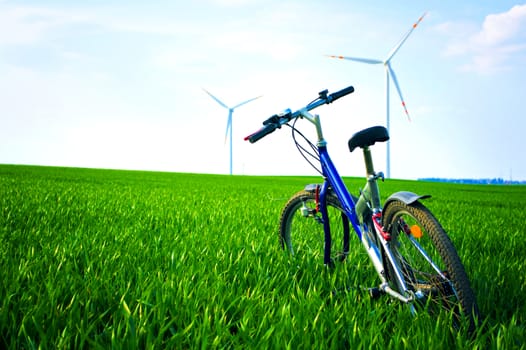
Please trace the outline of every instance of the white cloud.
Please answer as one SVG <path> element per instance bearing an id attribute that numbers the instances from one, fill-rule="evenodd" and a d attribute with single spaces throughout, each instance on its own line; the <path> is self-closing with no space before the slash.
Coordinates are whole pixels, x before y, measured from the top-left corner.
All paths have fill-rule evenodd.
<path id="1" fill-rule="evenodd" d="M 31 44 L 47 39 L 47 35 L 53 31 L 59 32 L 63 37 L 64 32 L 68 32 L 67 27 L 76 24 L 86 24 L 100 27 L 107 30 L 119 32 L 139 33 L 171 36 L 199 32 L 199 26 L 191 21 L 179 19 L 175 21 L 169 17 L 163 18 L 162 16 L 154 19 L 138 15 L 133 12 L 129 13 L 118 14 L 119 6 L 111 10 L 103 8 L 93 8 L 89 9 L 81 8 L 55 8 L 32 6 L 10 6 L 2 5 L 0 9 L 0 44 Z"/>
<path id="2" fill-rule="evenodd" d="M 246 5 L 259 2 L 259 0 L 212 0 L 211 2 L 221 6 L 230 7 Z"/>
<path id="3" fill-rule="evenodd" d="M 445 55 L 450 56 L 464 56 L 469 58 L 469 62 L 462 65 L 461 69 L 465 71 L 472 71 L 482 73 L 492 73 L 511 69 L 515 60 L 519 59 L 522 54 L 526 54 L 526 4 L 513 6 L 509 11 L 501 13 L 487 15 L 484 21 L 480 27 L 465 23 L 445 23 L 438 27 L 439 31 L 452 35 L 455 40 L 446 48 Z"/>
<path id="4" fill-rule="evenodd" d="M 21 6 L 17 7 L 3 7 L 0 12 L 0 44 L 28 44 L 36 42 L 43 39 L 46 34 L 53 29 L 60 28 L 67 24 L 85 22 L 89 20 L 88 16 L 82 14 L 69 11 L 55 10 L 47 8 L 37 7 L 28 7 Z"/>
<path id="5" fill-rule="evenodd" d="M 520 34 L 526 29 L 526 4 L 524 5 L 516 5 L 507 12 L 496 14 L 491 14 L 486 17 L 482 27 L 482 30 L 473 38 L 474 42 L 484 46 L 497 46 L 524 36 Z"/>
<path id="6" fill-rule="evenodd" d="M 282 35 L 278 37 L 273 33 L 265 33 L 261 31 L 244 31 L 242 32 L 225 32 L 220 34 L 215 40 L 214 45 L 223 50 L 233 50 L 237 52 L 261 55 L 268 55 L 274 59 L 279 60 L 288 60 L 296 58 L 301 49 L 289 35 Z"/>

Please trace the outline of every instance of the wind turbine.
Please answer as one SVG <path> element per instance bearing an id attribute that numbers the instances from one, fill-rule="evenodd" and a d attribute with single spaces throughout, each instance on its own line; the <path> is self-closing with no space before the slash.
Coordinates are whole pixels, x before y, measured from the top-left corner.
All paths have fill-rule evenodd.
<path id="1" fill-rule="evenodd" d="M 401 100 L 402 106 L 409 120 L 410 120 L 409 114 L 397 79 L 394 71 L 391 66 L 391 60 L 413 31 L 423 19 L 427 13 L 426 12 L 415 22 L 406 34 L 402 38 L 394 48 L 392 49 L 384 60 L 354 57 L 339 56 L 333 55 L 327 55 L 328 57 L 349 60 L 369 64 L 381 64 L 385 67 L 386 77 L 385 83 L 386 89 L 386 127 L 390 132 L 390 102 L 389 98 L 390 94 L 390 76 L 391 76 L 399 96 Z M 390 143 L 388 140 L 387 145 L 387 154 L 386 167 L 387 177 L 390 178 Z"/>
<path id="2" fill-rule="evenodd" d="M 232 115 L 235 109 L 241 106 L 259 98 L 263 96 L 258 96 L 245 101 L 238 104 L 233 107 L 229 107 L 224 103 L 205 89 L 203 88 L 204 91 L 217 102 L 223 107 L 227 109 L 229 111 L 226 130 L 225 137 L 225 143 L 228 136 L 229 136 L 230 140 L 230 175 L 232 175 L 232 167 L 233 169 L 232 162 L 232 138 L 233 140 L 232 131 Z"/>

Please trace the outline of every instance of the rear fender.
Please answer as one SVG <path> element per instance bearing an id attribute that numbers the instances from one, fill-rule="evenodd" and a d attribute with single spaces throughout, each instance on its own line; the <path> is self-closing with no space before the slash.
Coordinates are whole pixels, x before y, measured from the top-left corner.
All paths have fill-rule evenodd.
<path id="1" fill-rule="evenodd" d="M 393 194 L 384 202 L 383 211 L 385 213 L 390 204 L 396 201 L 400 201 L 407 205 L 410 205 L 417 202 L 422 199 L 426 199 L 431 197 L 431 195 L 419 195 L 412 192 L 405 191 L 401 191 Z M 389 234 L 385 225 L 381 230 L 385 239 L 388 240 Z M 383 217 L 382 220 L 383 223 Z"/>
<path id="2" fill-rule="evenodd" d="M 419 195 L 412 192 L 405 191 L 401 191 L 393 194 L 385 201 L 384 206 L 384 212 L 390 203 L 396 200 L 400 201 L 407 205 L 413 204 L 414 203 L 422 199 L 426 199 L 431 197 L 432 196 L 427 194 L 425 195 Z"/>

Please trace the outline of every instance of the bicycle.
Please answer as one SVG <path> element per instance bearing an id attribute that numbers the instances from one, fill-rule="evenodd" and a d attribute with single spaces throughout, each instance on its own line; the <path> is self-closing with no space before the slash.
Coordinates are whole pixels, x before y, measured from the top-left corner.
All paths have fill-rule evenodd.
<path id="1" fill-rule="evenodd" d="M 423 308 L 433 314 L 443 309 L 453 313 L 453 320 L 458 326 L 462 319 L 468 321 L 470 332 L 474 329 L 479 313 L 475 296 L 462 263 L 450 239 L 439 222 L 420 201 L 431 196 L 404 191 L 394 193 L 381 205 L 378 180 L 385 180 L 382 172 L 375 172 L 370 148 L 374 143 L 389 141 L 388 130 L 382 126 L 374 126 L 355 133 L 348 142 L 350 152 L 362 148 L 366 171 L 366 184 L 357 196 L 351 195 L 330 158 L 323 134 L 319 115 L 314 115 L 309 112 L 322 105 L 331 103 L 353 92 L 354 88 L 350 86 L 330 95 L 327 90 L 319 92 L 318 97 L 306 106 L 294 112 L 288 109 L 265 120 L 261 129 L 244 138 L 252 144 L 285 125 L 292 129 L 292 137 L 301 155 L 325 178 L 321 184 L 310 184 L 290 198 L 281 212 L 279 234 L 281 247 L 294 256 L 310 255 L 320 251 L 321 233 L 323 229 L 323 260 L 325 265 L 332 266 L 339 261 L 344 261 L 350 253 L 350 232 L 352 228 L 365 249 L 381 281 L 378 287 L 368 289 L 372 298 L 386 295 L 410 305 L 412 313 Z M 316 127 L 317 141 L 316 146 L 296 128 L 296 121 L 306 119 Z M 310 150 L 298 142 L 298 136 L 306 143 Z M 320 170 L 308 157 L 319 163 Z"/>

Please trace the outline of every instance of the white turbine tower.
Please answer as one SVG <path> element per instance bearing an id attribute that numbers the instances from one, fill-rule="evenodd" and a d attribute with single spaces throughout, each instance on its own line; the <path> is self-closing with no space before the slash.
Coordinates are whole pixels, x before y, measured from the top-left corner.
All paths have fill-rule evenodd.
<path id="1" fill-rule="evenodd" d="M 391 60 L 413 31 L 423 19 L 427 13 L 424 13 L 412 26 L 410 30 L 406 33 L 395 47 L 390 51 L 385 60 L 371 59 L 366 58 L 350 57 L 331 55 L 327 55 L 330 57 L 360 62 L 370 64 L 381 64 L 384 66 L 386 73 L 386 127 L 390 132 L 390 104 L 389 97 L 390 93 L 389 89 L 390 85 L 390 76 L 391 76 L 400 98 L 405 112 L 410 121 L 410 118 L 395 73 L 391 66 Z M 390 178 L 390 145 L 388 140 L 387 145 L 387 154 L 386 167 L 387 177 Z"/>
<path id="2" fill-rule="evenodd" d="M 230 141 L 230 175 L 232 175 L 233 164 L 232 157 L 232 141 L 233 137 L 232 130 L 232 115 L 235 109 L 241 106 L 259 98 L 263 96 L 258 96 L 245 101 L 238 104 L 233 107 L 229 107 L 224 103 L 205 89 L 203 88 L 204 91 L 217 102 L 223 107 L 227 109 L 229 111 L 225 136 L 225 141 L 226 143 L 226 139 L 229 135 Z"/>

